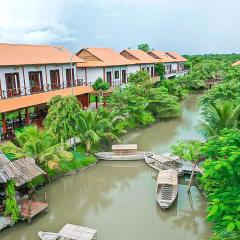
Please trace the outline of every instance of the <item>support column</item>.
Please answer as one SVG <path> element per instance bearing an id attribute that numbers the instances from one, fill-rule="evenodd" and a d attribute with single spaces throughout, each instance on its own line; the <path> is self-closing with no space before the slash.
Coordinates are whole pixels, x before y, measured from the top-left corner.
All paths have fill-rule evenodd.
<path id="1" fill-rule="evenodd" d="M 22 119 L 21 110 L 19 110 L 18 113 L 19 127 L 22 127 Z"/>
<path id="2" fill-rule="evenodd" d="M 26 125 L 30 124 L 30 118 L 29 109 L 27 108 L 25 108 L 25 113 Z"/>
<path id="3" fill-rule="evenodd" d="M 95 97 L 96 105 L 96 109 L 98 109 L 98 96 Z"/>
<path id="4" fill-rule="evenodd" d="M 6 135 L 7 131 L 6 115 L 5 113 L 2 113 L 2 131 L 3 135 Z"/>

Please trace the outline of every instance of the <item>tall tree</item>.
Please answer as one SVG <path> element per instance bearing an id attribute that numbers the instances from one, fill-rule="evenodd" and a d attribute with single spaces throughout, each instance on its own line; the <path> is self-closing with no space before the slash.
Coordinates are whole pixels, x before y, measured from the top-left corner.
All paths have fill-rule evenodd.
<path id="1" fill-rule="evenodd" d="M 173 145 L 172 148 L 173 153 L 181 157 L 185 160 L 192 162 L 193 167 L 189 182 L 188 189 L 187 191 L 190 192 L 191 187 L 194 180 L 195 172 L 197 166 L 201 159 L 201 149 L 203 145 L 203 143 L 198 141 L 192 140 L 188 140 L 190 141 L 180 141 L 177 145 Z"/>
<path id="2" fill-rule="evenodd" d="M 87 111 L 82 111 L 79 113 L 77 126 L 78 126 L 77 132 L 81 142 L 86 146 L 86 150 L 87 154 L 89 154 L 91 150 L 92 145 L 95 144 L 99 143 L 99 141 L 104 137 L 105 131 L 106 133 L 110 126 L 109 120 L 105 119 L 101 119 L 98 113 L 90 110 Z"/>
<path id="3" fill-rule="evenodd" d="M 220 100 L 215 102 L 217 103 L 207 104 L 204 109 L 203 107 L 202 115 L 204 120 L 201 124 L 201 128 L 202 128 L 204 134 L 208 137 L 215 136 L 219 134 L 222 129 L 227 128 L 239 128 L 240 126 L 240 103 L 236 104 L 230 101 L 225 101 Z"/>
<path id="4" fill-rule="evenodd" d="M 75 96 L 56 96 L 51 99 L 48 104 L 49 108 L 48 110 L 48 114 L 44 122 L 44 126 L 55 136 L 56 136 L 59 142 L 65 142 L 72 137 L 74 137 L 76 133 L 77 120 L 78 116 L 81 111 L 81 106 L 78 100 Z"/>
<path id="5" fill-rule="evenodd" d="M 150 47 L 149 44 L 145 43 L 142 43 L 138 45 L 138 49 L 143 51 L 146 52 L 150 51 Z"/>

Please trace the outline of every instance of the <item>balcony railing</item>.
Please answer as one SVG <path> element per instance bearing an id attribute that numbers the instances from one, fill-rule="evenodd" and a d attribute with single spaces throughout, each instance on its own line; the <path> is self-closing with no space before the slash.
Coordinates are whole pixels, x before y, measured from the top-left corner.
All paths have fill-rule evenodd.
<path id="1" fill-rule="evenodd" d="M 67 81 L 59 84 L 58 83 L 42 85 L 37 86 L 33 86 L 26 88 L 27 87 L 22 88 L 8 89 L 7 91 L 3 90 L 0 93 L 0 99 L 3 99 L 24 96 L 46 92 L 58 90 L 60 89 L 71 88 L 71 82 Z M 87 82 L 82 79 L 76 79 L 73 84 L 74 87 L 81 86 L 92 86 L 94 82 Z M 111 87 L 115 87 L 124 85 L 124 83 L 122 83 L 119 81 L 112 81 L 111 86 Z"/>
<path id="2" fill-rule="evenodd" d="M 42 85 L 37 86 L 33 86 L 26 88 L 27 87 L 22 88 L 8 89 L 7 91 L 3 90 L 0 93 L 0 99 L 12 98 L 15 97 L 24 96 L 46 92 L 62 89 L 69 88 L 71 87 L 71 83 L 70 85 L 69 82 L 65 82 L 58 84 L 58 83 Z M 74 82 L 74 87 L 79 86 L 91 86 L 91 84 L 87 83 L 82 79 L 76 79 Z"/>

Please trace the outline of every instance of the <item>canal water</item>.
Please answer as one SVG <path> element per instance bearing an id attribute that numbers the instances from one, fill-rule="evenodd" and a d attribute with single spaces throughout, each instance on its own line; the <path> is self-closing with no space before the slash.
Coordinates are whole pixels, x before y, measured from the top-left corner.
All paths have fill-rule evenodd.
<path id="1" fill-rule="evenodd" d="M 31 240 L 38 239 L 37 234 L 38 230 L 47 231 L 58 231 L 65 223 L 71 223 L 91 227 L 98 229 L 98 240 L 170 240 L 174 239 L 181 240 L 205 240 L 209 239 L 210 233 L 209 226 L 205 221 L 206 211 L 206 203 L 203 197 L 194 186 L 189 197 L 186 191 L 187 187 L 187 182 L 183 179 L 179 187 L 178 202 L 167 211 L 163 211 L 157 206 L 155 198 L 156 194 L 156 181 L 157 173 L 142 162 L 99 162 L 96 167 L 87 170 L 78 174 L 62 178 L 44 187 L 40 193 L 47 192 L 50 207 L 47 215 L 43 214 L 33 219 L 32 225 L 28 225 L 27 222 L 20 222 L 15 227 L 7 229 L 0 233 L 0 240 Z M 133 133 L 125 135 L 122 140 L 126 143 L 137 143 L 140 149 L 161 153 L 169 150 L 170 145 L 182 139 L 202 139 L 197 130 L 197 126 L 200 119 L 197 109 L 197 102 L 200 95 L 192 95 L 183 102 L 183 109 L 181 118 L 155 124 L 153 127 L 139 130 Z"/>

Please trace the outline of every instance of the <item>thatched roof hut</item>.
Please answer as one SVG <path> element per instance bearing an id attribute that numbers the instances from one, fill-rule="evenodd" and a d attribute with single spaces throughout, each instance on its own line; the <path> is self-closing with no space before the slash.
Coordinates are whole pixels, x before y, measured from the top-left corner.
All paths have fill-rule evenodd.
<path id="1" fill-rule="evenodd" d="M 16 178 L 14 177 L 18 177 L 20 174 L 20 172 L 12 163 L 2 151 L 0 151 L 0 183 L 5 183 L 10 180 Z"/>
<path id="2" fill-rule="evenodd" d="M 14 179 L 16 183 L 16 186 L 20 186 L 28 182 L 41 175 L 47 174 L 42 170 L 42 169 L 35 164 L 35 160 L 32 158 L 22 158 L 12 162 L 16 169 L 17 167 L 18 171 L 19 169 L 20 175 L 16 176 Z"/>
<path id="3" fill-rule="evenodd" d="M 11 162 L 4 153 L 0 151 L 0 183 L 5 183 L 11 179 L 15 180 L 16 184 L 16 186 L 20 186 L 32 180 L 40 175 L 42 175 L 46 173 L 39 167 L 35 164 L 35 162 L 33 158 L 22 158 Z"/>

